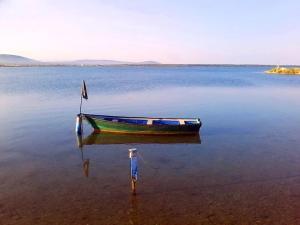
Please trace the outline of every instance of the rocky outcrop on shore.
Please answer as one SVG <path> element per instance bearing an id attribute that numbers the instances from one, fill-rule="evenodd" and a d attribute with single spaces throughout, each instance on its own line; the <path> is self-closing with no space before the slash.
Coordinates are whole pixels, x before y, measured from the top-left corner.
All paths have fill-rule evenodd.
<path id="1" fill-rule="evenodd" d="M 300 68 L 298 67 L 280 67 L 278 66 L 269 70 L 265 71 L 265 73 L 272 74 L 277 74 L 294 75 L 300 75 Z"/>

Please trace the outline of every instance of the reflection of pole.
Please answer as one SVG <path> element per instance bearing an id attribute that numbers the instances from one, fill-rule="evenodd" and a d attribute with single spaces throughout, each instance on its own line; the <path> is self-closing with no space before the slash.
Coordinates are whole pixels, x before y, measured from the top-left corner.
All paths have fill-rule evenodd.
<path id="1" fill-rule="evenodd" d="M 82 165 L 84 174 L 87 178 L 89 175 L 89 159 L 84 159 L 83 150 L 83 146 L 84 146 L 83 142 L 82 138 L 83 139 L 82 135 L 77 134 L 76 136 L 77 140 L 77 145 L 81 152 Z"/>
<path id="2" fill-rule="evenodd" d="M 139 222 L 138 211 L 137 196 L 135 195 L 131 195 L 131 202 L 130 207 L 128 212 L 129 218 L 129 223 L 132 225 L 136 225 L 140 224 Z"/>
<path id="3" fill-rule="evenodd" d="M 82 165 L 84 174 L 87 178 L 89 175 L 89 159 L 84 159 L 83 150 L 84 149 L 80 148 L 81 152 L 81 156 L 83 164 Z"/>
<path id="4" fill-rule="evenodd" d="M 87 159 L 83 161 L 83 168 L 85 176 L 88 177 L 89 175 L 89 159 Z"/>
<path id="5" fill-rule="evenodd" d="M 137 156 L 137 151 L 134 147 L 133 149 L 129 149 L 130 166 L 131 183 L 132 194 L 136 195 L 136 186 L 138 173 Z"/>
<path id="6" fill-rule="evenodd" d="M 77 140 L 77 144 L 78 148 L 82 149 L 83 147 L 83 140 L 82 135 L 78 135 L 78 133 L 76 136 Z"/>

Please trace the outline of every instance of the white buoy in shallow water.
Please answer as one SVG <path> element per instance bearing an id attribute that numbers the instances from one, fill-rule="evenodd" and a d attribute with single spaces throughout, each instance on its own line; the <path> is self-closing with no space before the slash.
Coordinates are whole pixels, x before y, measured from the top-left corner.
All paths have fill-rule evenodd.
<path id="1" fill-rule="evenodd" d="M 80 114 L 78 114 L 76 118 L 76 125 L 75 130 L 78 135 L 82 135 L 82 118 Z"/>

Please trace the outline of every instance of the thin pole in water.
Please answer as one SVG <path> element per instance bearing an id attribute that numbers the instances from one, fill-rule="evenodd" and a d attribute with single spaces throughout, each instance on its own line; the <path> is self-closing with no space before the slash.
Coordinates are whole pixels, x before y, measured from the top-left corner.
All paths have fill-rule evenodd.
<path id="1" fill-rule="evenodd" d="M 131 148 L 133 149 L 129 149 L 130 166 L 131 185 L 132 193 L 134 195 L 136 195 L 136 189 L 138 173 L 137 156 L 137 152 L 136 148 Z"/>
<path id="2" fill-rule="evenodd" d="M 81 95 L 80 108 L 80 115 L 81 117 L 82 104 L 82 93 Z"/>

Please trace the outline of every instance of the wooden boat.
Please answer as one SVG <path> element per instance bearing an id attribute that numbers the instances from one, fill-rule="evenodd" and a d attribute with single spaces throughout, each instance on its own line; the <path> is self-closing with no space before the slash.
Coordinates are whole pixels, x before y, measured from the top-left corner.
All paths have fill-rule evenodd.
<path id="1" fill-rule="evenodd" d="M 82 136 L 77 136 L 77 143 L 79 147 L 83 147 L 85 145 L 99 145 L 122 144 L 184 144 L 201 144 L 200 134 L 198 133 L 191 135 L 162 135 L 164 136 L 158 135 L 140 135 L 142 134 L 137 135 L 131 134 L 109 133 L 105 132 L 103 133 L 99 133 L 93 132 L 88 136 L 83 138 Z"/>
<path id="2" fill-rule="evenodd" d="M 138 134 L 164 135 L 175 135 L 190 134 L 194 134 L 198 133 L 201 126 L 201 121 L 197 118 L 163 118 L 141 117 L 136 117 L 114 116 L 101 115 L 85 114 L 78 114 L 78 118 L 84 119 L 93 127 L 95 132 L 113 132 L 117 133 Z"/>

